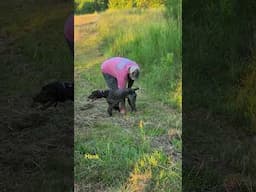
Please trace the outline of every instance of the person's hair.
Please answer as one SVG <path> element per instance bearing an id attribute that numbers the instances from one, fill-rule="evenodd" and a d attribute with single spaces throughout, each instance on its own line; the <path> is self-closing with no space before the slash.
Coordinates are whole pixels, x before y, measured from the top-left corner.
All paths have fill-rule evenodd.
<path id="1" fill-rule="evenodd" d="M 132 73 L 132 77 L 135 77 L 133 78 L 138 79 L 140 71 L 139 73 L 139 69 L 137 69 L 133 72 Z"/>
<path id="2" fill-rule="evenodd" d="M 132 66 L 129 71 L 129 75 L 132 80 L 138 79 L 140 72 L 138 67 L 136 66 Z"/>

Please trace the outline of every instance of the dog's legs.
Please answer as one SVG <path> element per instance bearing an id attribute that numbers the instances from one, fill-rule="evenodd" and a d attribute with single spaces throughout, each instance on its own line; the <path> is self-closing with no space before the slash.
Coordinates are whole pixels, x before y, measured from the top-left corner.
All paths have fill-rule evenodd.
<path id="1" fill-rule="evenodd" d="M 128 103 L 131 109 L 131 111 L 136 111 L 136 109 L 132 104 L 128 96 Z"/>
<path id="2" fill-rule="evenodd" d="M 108 108 L 107 112 L 108 111 L 109 116 L 112 116 L 112 108 L 111 104 L 109 104 Z"/>
<path id="3" fill-rule="evenodd" d="M 136 95 L 137 97 L 136 93 L 134 94 L 132 94 L 128 95 L 127 100 L 128 98 L 128 103 L 130 107 L 132 112 L 135 111 L 136 112 L 137 111 L 136 108 Z"/>
<path id="4" fill-rule="evenodd" d="M 119 103 L 117 104 L 114 106 L 113 105 L 113 109 L 117 110 L 119 113 L 120 111 Z"/>
<path id="5" fill-rule="evenodd" d="M 111 117 L 112 115 L 112 111 L 114 110 L 112 109 L 117 110 L 120 112 L 119 105 L 119 101 L 116 101 L 112 102 L 108 102 L 109 106 L 108 107 L 108 112 Z"/>

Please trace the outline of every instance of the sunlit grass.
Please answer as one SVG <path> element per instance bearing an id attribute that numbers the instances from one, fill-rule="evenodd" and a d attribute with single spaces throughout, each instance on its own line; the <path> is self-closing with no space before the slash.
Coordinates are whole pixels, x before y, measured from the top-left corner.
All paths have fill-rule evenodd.
<path id="1" fill-rule="evenodd" d="M 135 164 L 133 169 L 129 176 L 129 177 L 125 184 L 118 189 L 113 190 L 116 191 L 125 191 L 129 192 L 148 191 L 161 191 L 165 192 L 170 191 L 181 191 L 181 164 L 177 164 L 173 163 L 172 159 L 168 158 L 163 152 L 159 151 L 154 151 L 149 154 L 145 154 L 140 157 Z"/>
<path id="2" fill-rule="evenodd" d="M 131 126 L 128 130 L 118 126 L 114 126 L 105 121 L 104 123 L 96 123 L 93 129 L 86 129 L 86 136 L 83 131 L 76 131 L 75 142 L 75 170 L 76 180 L 81 181 L 85 181 L 95 185 L 100 182 L 103 182 L 106 186 L 110 187 L 109 191 L 142 191 L 142 189 L 146 189 L 150 191 L 181 191 L 181 166 L 180 162 L 175 162 L 171 157 L 166 155 L 163 151 L 151 148 L 151 136 L 163 135 L 165 133 L 159 133 L 159 128 L 151 128 L 151 134 L 148 134 L 148 130 L 151 125 L 150 120 L 150 116 L 145 115 L 144 120 L 140 120 L 131 125 Z M 176 151 L 181 153 L 181 142 L 179 137 L 172 139 L 172 142 Z M 173 135 L 178 134 L 176 133 L 169 133 Z M 131 120 L 132 116 L 127 118 Z"/>

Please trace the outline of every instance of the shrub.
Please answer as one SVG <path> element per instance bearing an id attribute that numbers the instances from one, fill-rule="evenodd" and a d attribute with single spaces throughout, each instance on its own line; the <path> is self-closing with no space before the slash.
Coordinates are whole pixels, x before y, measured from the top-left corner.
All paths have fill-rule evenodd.
<path id="1" fill-rule="evenodd" d="M 75 0 L 75 10 L 76 14 L 79 14 L 92 13 L 96 11 L 102 11 L 106 9 L 107 9 L 108 5 L 108 0 Z"/>
<path id="2" fill-rule="evenodd" d="M 112 8 L 130 8 L 134 7 L 141 8 L 156 8 L 161 6 L 164 5 L 165 1 L 166 0 L 109 0 L 109 7 Z"/>

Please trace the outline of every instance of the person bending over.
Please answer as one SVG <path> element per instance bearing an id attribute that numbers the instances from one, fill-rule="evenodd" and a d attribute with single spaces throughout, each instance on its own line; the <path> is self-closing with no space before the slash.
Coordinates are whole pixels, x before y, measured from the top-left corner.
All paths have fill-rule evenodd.
<path id="1" fill-rule="evenodd" d="M 111 58 L 106 60 L 102 63 L 101 67 L 101 71 L 108 87 L 113 90 L 127 88 L 125 87 L 131 88 L 134 82 L 134 80 L 137 80 L 139 76 L 140 72 L 140 68 L 138 64 L 136 62 L 126 58 L 122 57 L 113 57 Z M 124 101 L 120 103 L 120 112 L 125 115 L 126 111 L 125 104 L 125 100 L 122 100 Z"/>

